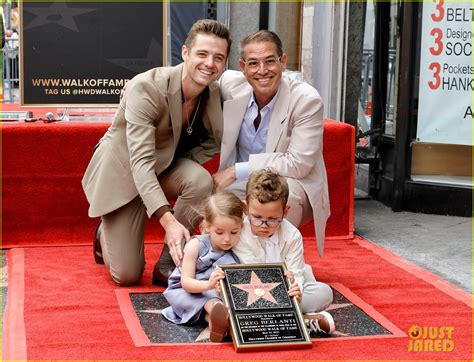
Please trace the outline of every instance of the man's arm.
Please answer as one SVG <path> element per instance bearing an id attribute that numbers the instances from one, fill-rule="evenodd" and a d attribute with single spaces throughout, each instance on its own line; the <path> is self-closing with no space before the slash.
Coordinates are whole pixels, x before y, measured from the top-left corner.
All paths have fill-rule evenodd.
<path id="1" fill-rule="evenodd" d="M 155 121 L 159 118 L 160 112 L 164 111 L 162 103 L 166 102 L 152 83 L 145 81 L 131 81 L 127 87 L 125 110 L 126 126 L 126 139 L 129 155 L 131 171 L 135 185 L 142 200 L 145 205 L 149 218 L 158 208 L 169 204 L 161 187 L 155 172 L 156 158 L 155 154 L 156 150 L 156 128 Z"/>
<path id="2" fill-rule="evenodd" d="M 155 172 L 156 158 L 156 131 L 155 120 L 159 119 L 160 113 L 169 111 L 162 105 L 167 103 L 151 82 L 133 83 L 128 85 L 125 115 L 127 121 L 126 130 L 127 144 L 129 152 L 131 171 L 139 194 L 146 208 L 149 217 L 156 216 L 165 231 L 165 238 L 170 249 L 170 253 L 176 265 L 180 264 L 182 256 L 182 248 L 185 240 L 189 240 L 190 236 L 189 231 L 170 213 L 169 203 L 162 189 Z"/>

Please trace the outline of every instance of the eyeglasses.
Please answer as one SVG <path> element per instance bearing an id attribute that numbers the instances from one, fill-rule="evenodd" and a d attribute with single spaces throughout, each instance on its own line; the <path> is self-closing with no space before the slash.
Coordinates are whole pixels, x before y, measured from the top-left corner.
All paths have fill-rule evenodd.
<path id="1" fill-rule="evenodd" d="M 243 60 L 242 60 L 245 65 L 251 70 L 257 70 L 262 66 L 266 69 L 270 69 L 276 66 L 277 62 L 281 61 L 281 57 L 275 58 L 277 57 L 271 57 L 264 60 L 260 61 L 253 59 L 247 61 Z"/>
<path id="2" fill-rule="evenodd" d="M 260 227 L 266 224 L 269 228 L 277 226 L 282 222 L 282 219 L 269 219 L 267 220 L 252 216 L 253 215 L 249 215 L 249 220 L 252 225 L 258 227 Z"/>

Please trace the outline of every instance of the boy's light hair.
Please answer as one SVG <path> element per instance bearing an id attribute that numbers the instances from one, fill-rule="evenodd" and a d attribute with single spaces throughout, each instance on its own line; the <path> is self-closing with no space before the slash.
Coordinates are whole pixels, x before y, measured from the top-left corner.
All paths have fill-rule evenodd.
<path id="1" fill-rule="evenodd" d="M 267 203 L 272 201 L 281 200 L 284 209 L 287 205 L 289 194 L 289 187 L 285 178 L 274 172 L 270 169 L 263 169 L 252 172 L 249 176 L 246 188 L 246 200 L 248 205 L 251 196 L 261 203 Z"/>

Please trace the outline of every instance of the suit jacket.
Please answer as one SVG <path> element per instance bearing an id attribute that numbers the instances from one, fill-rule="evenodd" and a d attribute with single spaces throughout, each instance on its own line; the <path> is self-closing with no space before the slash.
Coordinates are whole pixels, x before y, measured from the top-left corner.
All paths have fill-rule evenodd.
<path id="1" fill-rule="evenodd" d="M 319 255 L 323 255 L 326 222 L 330 214 L 327 178 L 322 152 L 323 144 L 323 104 L 319 93 L 311 86 L 304 82 L 282 78 L 279 93 L 270 120 L 265 153 L 249 155 L 249 171 L 269 167 L 283 176 L 295 179 L 305 191 L 312 208 Z M 220 80 L 221 94 L 223 99 L 224 129 L 221 150 L 220 171 L 236 163 L 238 137 L 248 103 L 253 91 L 242 72 L 232 71 L 225 71 Z"/>
<path id="2" fill-rule="evenodd" d="M 126 204 L 139 195 L 144 203 L 149 217 L 159 208 L 169 204 L 158 180 L 158 175 L 168 168 L 173 160 L 182 129 L 182 103 L 181 78 L 183 64 L 173 67 L 154 68 L 135 77 L 127 84 L 127 91 L 118 109 L 114 120 L 96 148 L 82 181 L 83 188 L 90 206 L 88 216 L 93 217 L 107 214 Z M 218 86 L 216 82 L 209 85 L 209 97 L 203 115 L 203 123 L 209 134 L 209 140 L 189 151 L 186 156 L 200 163 L 204 163 L 218 153 L 222 135 L 222 112 Z"/>

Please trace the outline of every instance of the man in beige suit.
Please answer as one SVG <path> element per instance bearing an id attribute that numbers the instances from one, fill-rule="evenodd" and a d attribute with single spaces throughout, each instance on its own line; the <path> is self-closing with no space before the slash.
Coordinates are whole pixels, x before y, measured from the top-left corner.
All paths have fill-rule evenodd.
<path id="1" fill-rule="evenodd" d="M 226 189 L 234 192 L 243 198 L 248 174 L 256 169 L 269 168 L 287 178 L 290 189 L 289 205 L 290 209 L 287 219 L 296 226 L 309 220 L 314 219 L 319 254 L 323 256 L 326 221 L 330 213 L 326 170 L 322 154 L 323 126 L 323 104 L 319 94 L 313 87 L 303 82 L 283 78 L 282 73 L 286 67 L 287 55 L 283 52 L 281 40 L 275 33 L 263 30 L 248 36 L 240 42 L 240 65 L 242 72 L 226 71 L 220 79 L 221 92 L 223 99 L 224 128 L 221 149 L 220 171 L 213 176 L 217 190 Z"/>
<path id="2" fill-rule="evenodd" d="M 212 176 L 200 165 L 218 153 L 222 135 L 222 112 L 218 85 L 215 81 L 224 69 L 231 43 L 229 31 L 225 25 L 213 20 L 200 20 L 193 25 L 182 48 L 183 63 L 175 67 L 156 68 L 136 76 L 128 83 L 126 93 L 122 99 L 113 123 L 97 145 L 82 182 L 87 199 L 90 203 L 89 217 L 102 217 L 94 241 L 94 256 L 97 263 L 105 263 L 115 283 L 119 285 L 129 285 L 137 283 L 142 276 L 145 264 L 144 251 L 145 218 L 155 217 L 164 228 L 166 245 L 153 274 L 154 282 L 167 281 L 167 274 L 180 263 L 184 241 L 189 239 L 197 221 L 191 207 L 198 205 L 214 189 Z M 170 199 L 176 199 L 173 210 L 169 206 Z"/>

